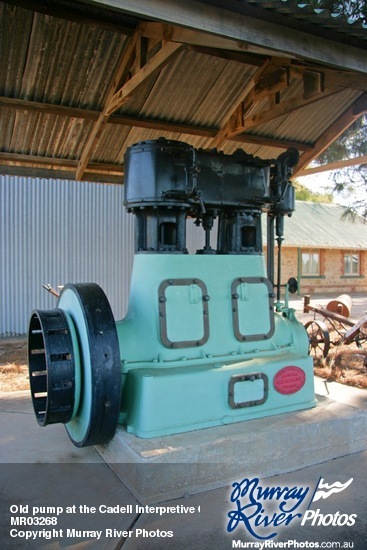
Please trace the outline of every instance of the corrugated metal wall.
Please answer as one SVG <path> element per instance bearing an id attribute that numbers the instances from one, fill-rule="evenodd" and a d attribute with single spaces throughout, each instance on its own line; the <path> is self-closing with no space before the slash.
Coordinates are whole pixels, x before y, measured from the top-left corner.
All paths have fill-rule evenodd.
<path id="1" fill-rule="evenodd" d="M 41 283 L 49 283 L 54 287 L 70 282 L 96 282 L 104 289 L 117 318 L 122 317 L 126 308 L 133 255 L 133 216 L 126 215 L 123 205 L 123 186 L 105 185 L 66 181 L 8 177 L 3 175 L 0 179 L 0 227 L 1 231 L 0 268 L 0 335 L 10 335 L 26 333 L 30 314 L 33 308 L 47 309 L 55 307 L 57 300 L 41 287 Z"/>
<path id="2" fill-rule="evenodd" d="M 123 186 L 68 181 L 0 176 L 0 337 L 27 333 L 30 314 L 33 309 L 55 308 L 57 300 L 42 288 L 42 283 L 49 283 L 54 287 L 70 282 L 96 282 L 103 288 L 111 304 L 116 319 L 123 318 L 127 308 L 134 244 L 134 216 L 126 213 L 123 203 Z M 203 230 L 195 227 L 193 221 L 188 220 L 187 242 L 189 250 L 193 252 L 203 244 Z"/>

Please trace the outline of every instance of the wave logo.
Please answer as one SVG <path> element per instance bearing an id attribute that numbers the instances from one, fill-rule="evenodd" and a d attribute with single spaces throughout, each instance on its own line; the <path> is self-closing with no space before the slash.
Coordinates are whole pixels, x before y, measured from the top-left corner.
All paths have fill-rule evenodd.
<path id="1" fill-rule="evenodd" d="M 332 495 L 332 494 L 341 492 L 345 490 L 353 482 L 353 478 L 352 478 L 344 484 L 338 481 L 330 485 L 327 483 L 325 483 L 323 478 L 320 478 L 314 494 L 313 498 L 311 502 L 314 502 L 321 499 L 325 499 Z"/>
<path id="2" fill-rule="evenodd" d="M 357 514 L 341 514 L 339 511 L 334 514 L 324 514 L 320 513 L 320 509 L 314 510 L 310 510 L 308 509 L 303 516 L 301 523 L 301 525 L 324 526 L 353 526 L 357 517 Z M 310 506 L 314 502 L 328 498 L 335 493 L 339 493 L 347 489 L 353 481 L 351 477 L 347 482 L 343 483 L 337 481 L 331 484 L 326 483 L 323 478 L 320 478 L 310 502 Z"/>

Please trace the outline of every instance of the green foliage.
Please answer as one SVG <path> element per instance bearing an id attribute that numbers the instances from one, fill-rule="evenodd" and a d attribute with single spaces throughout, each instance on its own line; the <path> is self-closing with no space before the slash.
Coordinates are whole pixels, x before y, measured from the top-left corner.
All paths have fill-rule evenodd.
<path id="1" fill-rule="evenodd" d="M 332 172 L 330 178 L 334 186 L 333 190 L 348 206 L 350 212 L 354 212 L 364 217 L 367 217 L 367 164 L 362 164 L 339 169 Z M 339 160 L 350 159 L 367 155 L 367 116 L 362 116 L 346 131 L 319 157 L 315 160 L 319 164 L 327 164 Z"/>
<path id="2" fill-rule="evenodd" d="M 367 116 L 363 116 L 358 119 L 333 143 L 328 148 L 317 160 L 319 164 L 331 163 L 331 162 L 367 155 Z"/>
<path id="3" fill-rule="evenodd" d="M 312 6 L 315 9 L 327 9 L 334 16 L 339 15 L 343 15 L 348 18 L 350 22 L 358 21 L 358 20 L 364 23 L 367 23 L 367 1 L 365 0 L 305 0 L 305 2 Z"/>
<path id="4" fill-rule="evenodd" d="M 300 200 L 308 202 L 325 203 L 333 203 L 333 198 L 332 194 L 327 194 L 315 193 L 303 186 L 297 181 L 294 181 L 294 185 L 296 192 L 296 200 Z"/>
<path id="5" fill-rule="evenodd" d="M 348 207 L 348 215 L 355 214 L 367 217 L 367 165 L 357 165 L 333 171 L 330 179 L 334 186 L 333 191 Z M 316 159 L 316 164 L 327 164 L 338 161 L 367 155 L 367 115 L 361 117 L 331 145 L 321 156 Z M 304 0 L 307 4 L 311 5 L 315 10 L 326 9 L 334 16 L 345 16 L 350 23 L 361 24 L 367 28 L 367 0 Z"/>

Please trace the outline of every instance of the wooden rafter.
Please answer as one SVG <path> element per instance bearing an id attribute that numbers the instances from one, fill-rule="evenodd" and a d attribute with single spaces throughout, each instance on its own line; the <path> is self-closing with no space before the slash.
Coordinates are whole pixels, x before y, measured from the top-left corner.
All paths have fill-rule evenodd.
<path id="1" fill-rule="evenodd" d="M 314 145 L 313 151 L 307 151 L 302 154 L 298 163 L 293 172 L 294 177 L 300 174 L 310 163 L 315 158 L 316 158 L 324 152 L 332 142 L 336 140 L 354 121 L 362 115 L 367 113 L 367 93 L 363 93 L 337 120 L 333 122 L 329 128 L 321 135 Z"/>
<path id="2" fill-rule="evenodd" d="M 115 79 L 113 84 L 110 89 L 104 107 L 95 124 L 84 148 L 76 173 L 76 179 L 79 180 L 84 172 L 100 138 L 103 129 L 112 113 L 123 105 L 143 82 L 148 78 L 160 70 L 176 55 L 185 47 L 181 44 L 169 43 L 165 44 L 137 73 L 119 89 L 119 82 L 123 80 L 122 75 L 126 73 L 130 67 L 135 54 L 135 51 L 141 31 L 137 30 L 132 37 L 127 47 Z"/>
<path id="3" fill-rule="evenodd" d="M 139 29 L 137 28 L 132 36 L 128 38 L 126 47 L 119 65 L 116 70 L 114 78 L 107 95 L 105 106 L 95 123 L 84 147 L 76 172 L 76 180 L 81 180 L 84 172 L 95 149 L 97 140 L 101 135 L 103 127 L 107 123 L 109 116 L 106 111 L 106 107 L 110 102 L 119 86 L 121 81 L 125 80 L 131 65 L 134 58 L 136 45 L 140 35 L 139 33 Z"/>
<path id="4" fill-rule="evenodd" d="M 254 115 L 250 116 L 244 115 L 243 119 L 238 121 L 237 122 L 236 126 L 229 130 L 228 134 L 228 138 L 235 136 L 265 123 L 269 122 L 282 116 L 287 115 L 301 108 L 340 92 L 340 89 L 332 89 L 319 93 L 306 98 L 302 97 L 292 99 L 288 101 L 284 101 L 271 107 L 270 109 L 264 110 Z"/>
<path id="5" fill-rule="evenodd" d="M 275 70 L 272 62 L 269 58 L 254 74 L 243 90 L 241 100 L 230 114 L 225 123 L 212 142 L 212 146 L 219 148 L 228 140 L 233 139 L 260 125 L 271 121 L 282 116 L 289 114 L 296 110 L 340 92 L 340 88 L 331 88 L 324 90 L 323 85 L 323 75 L 309 70 L 302 73 L 302 77 L 307 85 L 307 89 L 301 97 L 297 97 L 290 100 L 271 104 L 271 107 L 252 115 L 250 115 L 256 103 L 264 99 L 278 97 L 280 92 L 290 86 L 288 69 L 276 65 Z"/>
<path id="6" fill-rule="evenodd" d="M 307 143 L 292 140 L 278 139 L 267 136 L 261 136 L 250 134 L 244 133 L 234 137 L 232 141 L 241 143 L 245 143 L 277 148 L 286 149 L 293 147 L 301 151 L 312 151 L 314 146 Z"/>
<path id="7" fill-rule="evenodd" d="M 338 42 L 316 34 L 310 35 L 303 26 L 296 23 L 287 26 L 288 18 L 283 16 L 274 18 L 273 13 L 268 12 L 269 20 L 264 20 L 264 10 L 256 9 L 247 3 L 231 2 L 231 9 L 221 3 L 220 7 L 206 3 L 193 0 L 170 0 L 151 0 L 147 2 L 132 0 L 124 0 L 123 5 L 124 13 L 133 14 L 147 20 L 159 20 L 188 29 L 197 30 L 216 36 L 228 38 L 233 40 L 246 41 L 249 51 L 259 50 L 273 52 L 275 48 L 280 54 L 284 52 L 289 57 L 297 57 L 326 65 L 367 73 L 366 58 L 365 50 Z M 116 6 L 116 0 L 104 0 L 104 4 Z"/>
<path id="8" fill-rule="evenodd" d="M 70 159 L 11 153 L 0 152 L 0 160 L 1 172 L 4 174 L 20 176 L 49 177 L 64 179 L 75 179 L 75 171 L 77 167 L 78 161 Z M 87 167 L 83 175 L 82 180 L 121 184 L 123 180 L 124 168 L 122 165 L 107 163 L 90 162 Z M 306 144 L 296 142 L 277 140 L 270 140 L 268 145 L 285 149 L 292 146 L 302 150 L 309 150 L 312 148 Z M 238 140 L 243 143 L 254 143 L 260 145 L 266 145 L 260 136 L 250 136 L 240 136 Z M 214 137 L 215 132 L 211 131 Z"/>
<path id="9" fill-rule="evenodd" d="M 29 111 L 44 114 L 50 114 L 50 115 L 71 117 L 90 120 L 96 120 L 101 112 L 92 110 L 72 107 L 50 103 L 26 100 L 22 99 L 0 96 L 0 107 L 7 107 L 16 109 L 22 111 Z"/>
<path id="10" fill-rule="evenodd" d="M 273 57 L 272 60 L 274 66 L 288 67 L 291 77 L 297 79 L 303 79 L 305 72 L 309 71 L 318 72 L 323 78 L 325 88 L 329 88 L 335 86 L 342 88 L 348 88 L 363 91 L 367 90 L 367 75 L 365 74 L 323 66 L 316 63 L 303 63 L 298 60 L 292 59 L 277 58 Z"/>
<path id="11" fill-rule="evenodd" d="M 337 161 L 323 165 L 316 166 L 309 168 L 307 168 L 298 173 L 298 177 L 308 176 L 311 175 L 327 171 L 331 171 L 353 166 L 359 166 L 367 164 L 367 155 L 363 155 L 365 156 L 361 156 L 343 160 Z"/>
<path id="12" fill-rule="evenodd" d="M 133 127 L 145 128 L 164 132 L 168 131 L 174 133 L 213 138 L 217 135 L 219 129 L 211 127 L 206 127 L 189 124 L 139 116 L 121 115 L 111 115 L 107 121 L 107 125 L 123 125 Z M 29 111 L 37 113 L 96 121 L 100 115 L 99 111 L 70 107 L 63 105 L 51 104 L 0 96 L 0 107 L 4 106 L 23 111 Z M 272 138 L 271 136 L 260 136 L 246 133 L 233 137 L 233 141 L 279 148 L 295 147 L 300 150 L 303 151 L 312 149 L 312 145 L 302 142 Z M 3 157 L 6 153 L 2 153 Z"/>
<path id="13" fill-rule="evenodd" d="M 112 98 L 106 103 L 105 110 L 107 116 L 110 115 L 124 104 L 135 91 L 146 79 L 159 71 L 175 56 L 185 47 L 183 44 L 168 42 L 147 63 L 121 88 L 115 92 Z"/>
<path id="14" fill-rule="evenodd" d="M 70 159 L 64 159 L 52 157 L 45 157 L 37 155 L 28 155 L 13 153 L 8 153 L 0 152 L 0 166 L 11 165 L 21 165 L 23 166 L 28 165 L 32 166 L 36 165 L 41 166 L 50 166 L 54 168 L 58 168 L 61 170 L 76 169 L 78 161 Z M 117 175 L 123 175 L 123 167 L 115 164 L 105 163 L 90 163 L 84 173 L 95 172 L 107 173 Z"/>
<path id="15" fill-rule="evenodd" d="M 235 40 L 213 35 L 197 30 L 193 30 L 182 27 L 154 22 L 141 22 L 140 27 L 142 36 L 159 40 L 167 40 L 185 44 L 195 51 L 216 57 L 220 57 L 249 65 L 259 66 L 263 65 L 265 59 L 270 54 L 263 55 L 250 52 L 249 47 L 246 43 L 239 40 Z"/>
<path id="16" fill-rule="evenodd" d="M 1 173 L 4 175 L 17 176 L 15 177 L 23 176 L 32 178 L 45 178 L 75 180 L 75 169 L 66 169 L 58 167 L 52 168 L 36 166 L 21 165 L 17 166 L 9 165 L 1 165 Z M 123 173 L 116 175 L 116 169 L 113 173 L 109 172 L 104 173 L 98 170 L 92 170 L 89 168 L 84 174 L 81 181 L 111 184 L 122 184 L 123 180 Z"/>
<path id="17" fill-rule="evenodd" d="M 242 91 L 239 98 L 238 98 L 235 106 L 230 112 L 224 124 L 215 137 L 211 144 L 212 147 L 220 148 L 225 142 L 228 138 L 232 125 L 233 117 L 237 117 L 238 110 L 241 106 L 252 93 L 257 83 L 262 75 L 267 71 L 271 64 L 271 60 L 267 59 L 260 68 L 259 67 L 252 77 L 251 77 Z"/>
<path id="18" fill-rule="evenodd" d="M 307 55 L 305 59 L 287 57 L 287 50 L 279 51 L 277 59 L 269 56 L 274 53 L 271 43 L 261 48 L 259 44 L 252 51 L 252 46 L 237 38 L 230 32 L 227 38 L 219 27 L 214 34 L 191 27 L 191 23 L 183 27 L 172 24 L 141 22 L 135 32 L 130 31 L 121 61 L 109 89 L 101 112 L 52 104 L 0 97 L 0 105 L 16 109 L 26 109 L 37 113 L 73 117 L 91 121 L 87 128 L 92 128 L 86 139 L 79 161 L 28 156 L 28 165 L 35 163 L 51 171 L 53 167 L 60 170 L 75 169 L 76 179 L 84 179 L 84 175 L 96 169 L 98 163 L 91 162 L 99 140 L 107 124 L 119 124 L 203 137 L 213 140 L 213 145 L 219 147 L 227 140 L 281 148 L 293 146 L 304 152 L 301 159 L 314 158 L 327 140 L 333 141 L 332 131 L 339 132 L 337 122 L 313 145 L 278 139 L 269 136 L 253 135 L 252 130 L 263 124 L 285 115 L 348 87 L 359 90 L 367 90 L 367 73 L 348 71 L 343 64 L 344 70 L 322 65 L 323 58 L 316 64 Z M 230 106 L 223 128 L 203 127 L 183 123 L 123 115 L 117 116 L 113 113 L 123 105 L 146 79 L 157 73 L 179 53 L 186 46 L 196 51 L 253 66 L 255 73 L 243 90 L 235 105 Z M 282 102 L 281 92 L 287 89 L 291 78 L 303 79 L 305 96 Z M 3 153 L 0 157 L 0 165 L 26 165 L 25 155 L 17 158 L 13 154 Z M 113 164 L 100 165 L 101 174 L 111 172 Z M 353 111 L 350 124 L 356 119 L 357 102 Z M 153 41 L 154 49 L 148 51 L 148 40 L 150 47 Z M 158 0 L 157 4 L 162 7 L 165 1 Z M 116 175 L 120 173 L 120 167 L 116 165 Z M 177 11 L 182 10 L 177 0 Z M 262 128 L 256 133 L 263 134 Z M 162 47 L 157 51 L 158 43 Z M 254 110 L 255 103 L 258 108 Z"/>

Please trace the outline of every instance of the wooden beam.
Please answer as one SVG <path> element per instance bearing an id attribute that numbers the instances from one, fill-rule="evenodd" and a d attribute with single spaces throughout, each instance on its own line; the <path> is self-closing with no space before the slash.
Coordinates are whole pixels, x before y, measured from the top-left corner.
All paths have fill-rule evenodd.
<path id="1" fill-rule="evenodd" d="M 64 116 L 92 120 L 96 120 L 100 112 L 91 110 L 72 107 L 54 104 L 6 97 L 0 95 L 0 107 L 7 107 L 19 110 L 29 111 L 44 114 L 49 114 L 57 116 Z"/>
<path id="2" fill-rule="evenodd" d="M 314 63 L 303 63 L 297 60 L 272 57 L 272 61 L 274 66 L 288 67 L 291 77 L 294 78 L 303 79 L 305 71 L 315 71 L 322 75 L 324 86 L 326 88 L 337 86 L 343 88 L 349 88 L 362 91 L 367 91 L 367 74 L 363 74 L 348 70 L 342 70 L 324 66 Z"/>
<path id="3" fill-rule="evenodd" d="M 122 105 L 137 88 L 150 76 L 154 74 L 164 67 L 168 62 L 184 48 L 184 45 L 170 43 L 166 44 L 121 88 L 119 89 L 120 82 L 125 80 L 129 69 L 135 56 L 135 51 L 140 35 L 139 27 L 130 39 L 118 68 L 113 82 L 107 95 L 107 98 L 103 109 L 94 125 L 85 145 L 78 166 L 76 173 L 76 179 L 79 180 L 84 172 L 101 136 L 104 128 L 111 114 Z"/>
<path id="4" fill-rule="evenodd" d="M 311 175 L 323 172 L 328 171 L 338 170 L 346 167 L 357 166 L 367 164 L 367 155 L 363 155 L 365 156 L 361 156 L 343 160 L 337 161 L 323 165 L 311 167 L 312 168 L 306 168 L 298 173 L 298 177 L 308 176 Z"/>
<path id="5" fill-rule="evenodd" d="M 212 138 L 217 134 L 217 129 L 213 128 L 189 125 L 177 122 L 167 121 L 135 116 L 121 115 L 112 116 L 109 120 L 109 124 L 119 124 L 134 127 L 145 128 L 155 130 L 159 130 L 163 132 L 171 132 L 204 137 Z"/>
<path id="6" fill-rule="evenodd" d="M 24 165 L 20 166 L 10 165 L 1 165 L 1 174 L 6 175 L 21 176 L 39 178 L 60 179 L 75 180 L 75 170 L 63 170 L 59 168 L 55 169 L 51 169 L 46 167 L 29 167 Z M 120 175 L 104 174 L 100 172 L 89 172 L 84 174 L 81 181 L 111 184 L 123 184 L 123 177 Z"/>
<path id="7" fill-rule="evenodd" d="M 218 129 L 195 126 L 166 121 L 121 115 L 122 116 L 111 117 L 109 123 L 128 125 L 132 127 L 138 127 L 156 130 L 160 130 L 163 132 L 172 132 L 182 134 L 200 136 L 208 138 L 213 138 L 218 134 Z M 253 144 L 261 146 L 278 148 L 283 149 L 294 147 L 301 151 L 313 150 L 313 146 L 307 143 L 297 141 L 278 139 L 268 136 L 259 136 L 252 134 L 243 133 L 235 136 L 232 141 L 245 144 Z"/>
<path id="8" fill-rule="evenodd" d="M 107 102 L 104 110 L 107 116 L 109 116 L 116 110 L 122 106 L 136 90 L 146 79 L 160 71 L 171 59 L 184 49 L 184 45 L 170 42 L 166 44 L 120 89 L 114 93 L 113 97 Z"/>
<path id="9" fill-rule="evenodd" d="M 20 154 L 16 153 L 0 152 L 0 165 L 14 164 L 17 163 L 25 165 L 44 165 L 53 166 L 61 169 L 65 169 L 76 168 L 77 164 L 77 160 L 55 158 L 53 157 L 45 157 L 36 155 Z"/>
<path id="10" fill-rule="evenodd" d="M 233 130 L 228 132 L 228 139 L 237 134 L 248 130 L 260 125 L 271 121 L 282 116 L 287 115 L 301 108 L 340 92 L 340 89 L 331 89 L 321 93 L 305 98 L 301 97 L 279 103 L 271 107 L 270 109 L 259 112 L 259 113 L 244 119 L 242 125 Z"/>
<path id="11" fill-rule="evenodd" d="M 249 80 L 241 92 L 241 94 L 236 99 L 236 104 L 227 117 L 224 124 L 212 142 L 211 146 L 219 149 L 225 142 L 228 138 L 231 128 L 233 118 L 237 119 L 238 113 L 238 109 L 241 109 L 241 104 L 253 91 L 256 84 L 262 75 L 267 71 L 271 64 L 270 59 L 267 59 L 257 70 Z"/>
<path id="12" fill-rule="evenodd" d="M 266 98 L 273 94 L 284 90 L 289 87 L 289 78 L 288 69 L 281 67 L 271 71 L 260 77 L 254 87 L 254 91 L 253 98 L 256 101 Z"/>
<path id="13" fill-rule="evenodd" d="M 50 157 L 46 157 L 35 155 L 31 155 L 0 152 L 0 166 L 13 166 L 17 164 L 24 166 L 32 166 L 36 165 L 41 166 L 47 166 L 51 169 L 65 170 L 76 169 L 78 162 L 77 160 Z M 90 163 L 85 171 L 86 172 L 106 174 L 106 173 L 123 176 L 124 171 L 122 166 L 117 164 L 107 163 L 103 163 Z"/>
<path id="14" fill-rule="evenodd" d="M 104 108 L 98 117 L 92 129 L 84 146 L 75 175 L 76 180 L 80 180 L 96 147 L 97 142 L 101 135 L 103 128 L 107 122 L 109 117 L 107 113 L 107 107 L 112 99 L 121 82 L 125 80 L 130 67 L 134 58 L 136 45 L 140 36 L 138 27 L 130 39 L 128 39 L 126 47 L 124 51 L 120 62 L 116 70 L 114 78 L 110 86 Z"/>
<path id="15" fill-rule="evenodd" d="M 63 105 L 58 105 L 47 103 L 36 102 L 27 100 L 11 98 L 0 96 L 0 107 L 8 107 L 22 111 L 28 111 L 36 113 L 97 121 L 101 113 L 100 111 L 89 110 L 80 108 L 74 108 Z M 143 117 L 120 115 L 111 115 L 108 120 L 108 124 L 113 124 L 134 126 L 165 131 L 170 131 L 206 137 L 214 137 L 218 129 L 190 125 L 155 119 L 147 119 Z"/>
<path id="16" fill-rule="evenodd" d="M 324 83 L 325 87 L 336 86 L 358 90 L 363 91 L 367 91 L 367 75 L 362 74 L 354 72 L 334 70 L 327 69 L 323 69 L 324 75 Z"/>
<path id="17" fill-rule="evenodd" d="M 197 53 L 201 53 L 209 56 L 224 59 L 228 61 L 233 61 L 251 66 L 261 67 L 268 56 L 258 54 L 254 54 L 241 52 L 237 52 L 229 50 L 222 50 L 224 49 L 196 46 L 188 46 L 188 49 Z"/>
<path id="18" fill-rule="evenodd" d="M 305 70 L 303 74 L 303 97 L 306 99 L 313 97 L 324 92 L 324 77 L 323 73 L 317 71 Z"/>
<path id="19" fill-rule="evenodd" d="M 364 93 L 335 121 L 331 125 L 319 138 L 314 145 L 314 150 L 312 151 L 304 152 L 301 156 L 299 161 L 293 172 L 293 178 L 298 175 L 310 164 L 313 159 L 318 157 L 321 153 L 327 149 L 330 144 L 334 141 L 361 115 L 367 113 L 367 93 Z"/>
<path id="20" fill-rule="evenodd" d="M 166 121 L 159 119 L 147 118 L 139 116 L 117 115 L 111 115 L 107 121 L 107 125 L 124 125 L 132 127 L 137 127 L 189 135 L 206 137 L 207 138 L 214 138 L 218 132 L 218 128 L 197 126 L 178 122 Z M 52 104 L 36 102 L 12 98 L 0 97 L 0 107 L 8 107 L 23 111 L 29 111 L 39 113 L 83 119 L 96 121 L 101 113 L 97 111 Z M 251 134 L 242 134 L 233 137 L 233 140 L 241 143 L 250 143 L 278 148 L 282 148 L 295 147 L 300 150 L 308 150 L 313 147 L 309 144 L 287 140 L 275 139 L 269 136 L 258 136 Z"/>
<path id="21" fill-rule="evenodd" d="M 262 9 L 257 9 L 245 3 L 227 1 L 224 8 L 193 0 L 169 0 L 149 0 L 140 0 L 94 0 L 94 4 L 98 5 L 109 6 L 135 16 L 212 34 L 213 35 L 243 42 L 248 45 L 249 51 L 259 49 L 265 54 L 267 50 L 271 52 L 276 51 L 289 57 L 295 57 L 319 63 L 344 70 L 352 70 L 367 74 L 366 50 L 349 45 L 343 42 L 329 39 L 328 28 L 324 32 L 325 36 L 317 36 L 299 28 L 296 21 L 292 27 L 292 20 L 286 17 L 278 17 L 276 23 L 268 20 L 272 15 Z"/>
<path id="22" fill-rule="evenodd" d="M 264 62 L 264 56 L 252 53 L 248 51 L 248 45 L 244 42 L 208 34 L 199 30 L 194 30 L 172 25 L 154 22 L 142 22 L 140 25 L 142 35 L 146 37 L 162 40 L 167 40 L 184 44 L 191 46 L 193 50 L 210 55 L 221 57 L 250 65 L 261 66 Z"/>
<path id="23" fill-rule="evenodd" d="M 288 140 L 278 139 L 270 137 L 264 136 L 260 136 L 249 134 L 244 133 L 236 136 L 231 141 L 242 143 L 255 144 L 260 146 L 269 147 L 280 148 L 285 150 L 291 147 L 293 147 L 301 151 L 313 151 L 313 145 L 307 144 L 303 142 Z"/>

